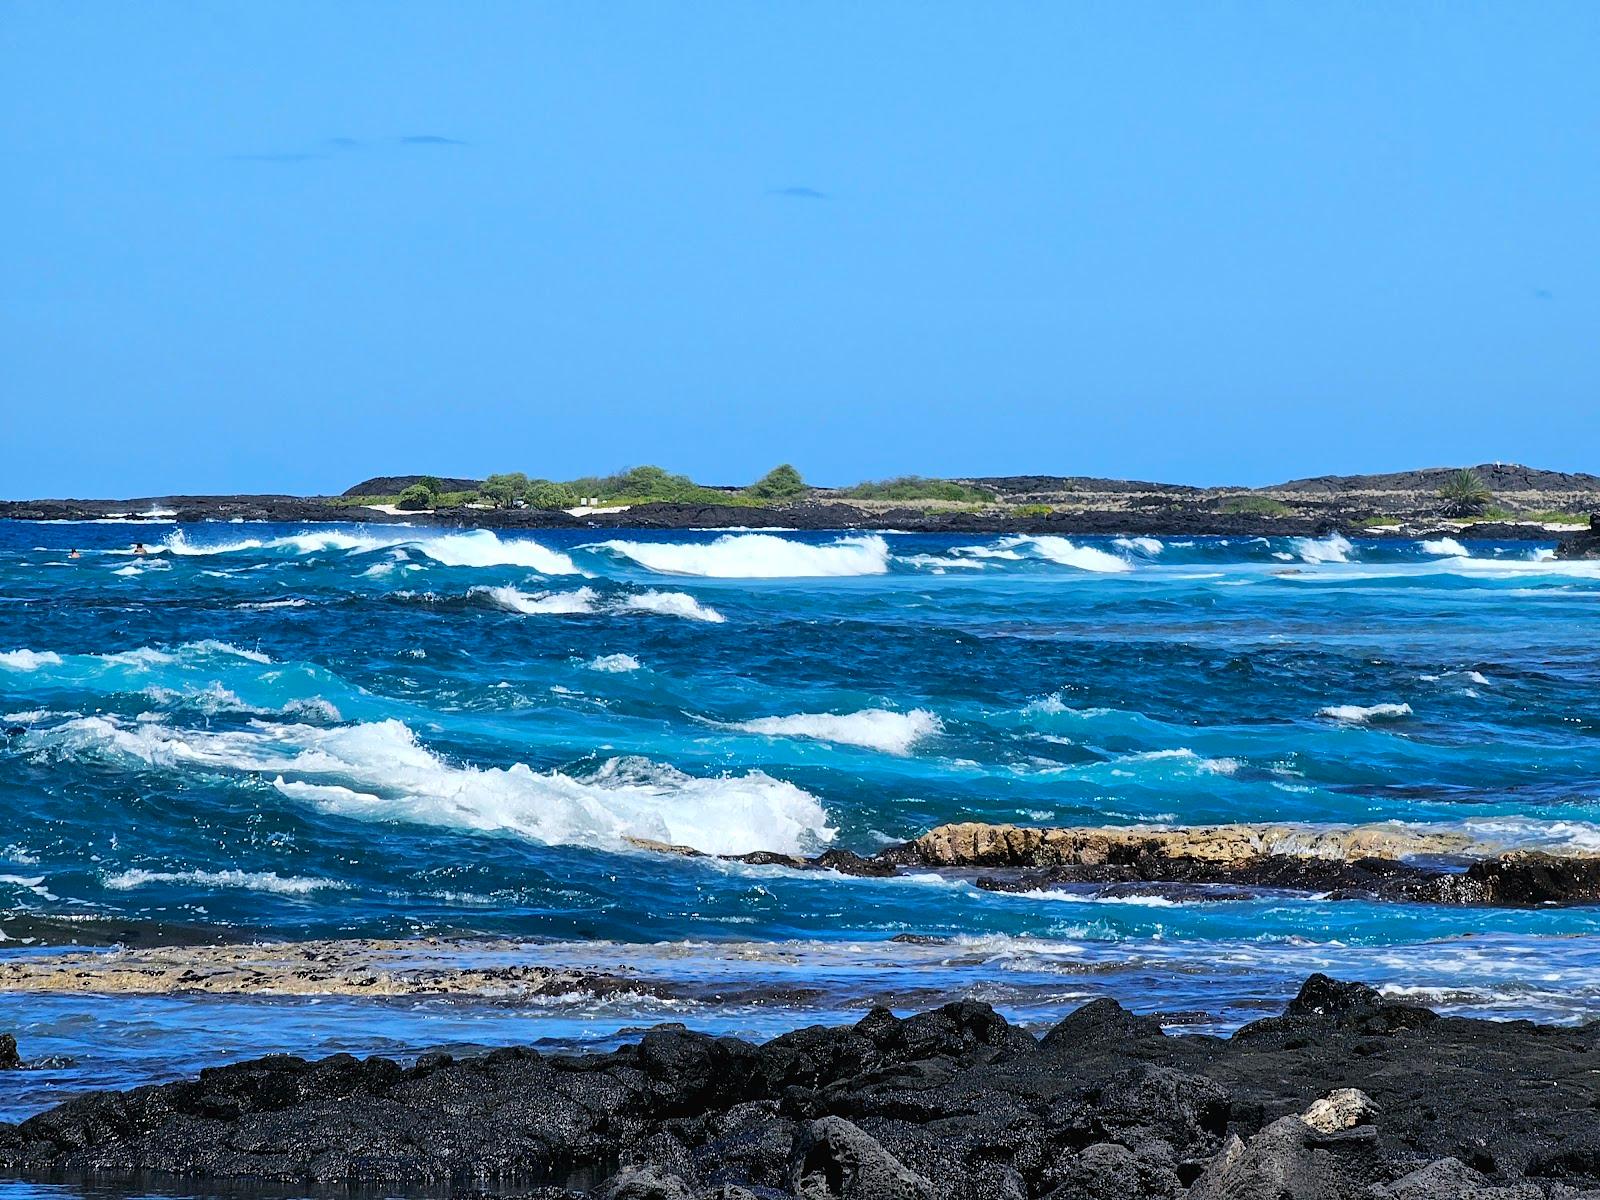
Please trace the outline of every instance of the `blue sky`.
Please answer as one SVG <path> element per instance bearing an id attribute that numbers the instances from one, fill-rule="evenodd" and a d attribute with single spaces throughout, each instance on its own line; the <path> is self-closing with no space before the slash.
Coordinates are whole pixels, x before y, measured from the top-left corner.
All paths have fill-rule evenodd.
<path id="1" fill-rule="evenodd" d="M 557 478 L 653 461 L 710 481 L 743 482 L 784 458 L 825 484 L 902 473 L 1077 473 L 1256 484 L 1311 473 L 1501 459 L 1600 471 L 1600 4 L 1256 4 L 94 4 L 9 2 L 0 16 L 0 447 L 0 495 L 118 495 L 221 490 L 334 491 L 375 472 L 521 470 Z"/>

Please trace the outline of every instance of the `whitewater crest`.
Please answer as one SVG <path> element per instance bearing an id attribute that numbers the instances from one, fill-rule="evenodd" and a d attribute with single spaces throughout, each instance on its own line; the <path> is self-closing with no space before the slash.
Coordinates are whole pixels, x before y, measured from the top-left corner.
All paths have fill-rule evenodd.
<path id="1" fill-rule="evenodd" d="M 1321 538 L 1292 538 L 1289 545 L 1302 561 L 1309 564 L 1335 564 L 1348 563 L 1354 548 L 1351 542 L 1338 532 L 1332 532 Z"/>
<path id="2" fill-rule="evenodd" d="M 181 529 L 173 532 L 156 549 L 178 557 L 226 555 L 253 551 L 300 556 L 337 552 L 362 553 L 383 550 L 411 550 L 442 566 L 483 568 L 501 566 L 521 567 L 546 575 L 568 575 L 584 573 L 567 554 L 551 549 L 532 539 L 500 537 L 491 529 L 434 534 L 407 533 L 395 535 L 329 530 L 306 531 L 265 540 L 253 538 L 219 543 L 193 543 Z"/>
<path id="3" fill-rule="evenodd" d="M 625 653 L 614 653 L 595 657 L 584 664 L 587 669 L 602 673 L 628 673 L 640 670 L 643 666 L 635 656 Z"/>
<path id="4" fill-rule="evenodd" d="M 598 594 L 591 588 L 583 587 L 572 591 L 560 592 L 543 591 L 530 594 L 508 585 L 502 586 L 472 588 L 469 594 L 483 599 L 493 606 L 507 611 L 526 615 L 543 614 L 562 614 L 566 615 L 590 613 L 594 611 Z"/>
<path id="5" fill-rule="evenodd" d="M 802 789 L 757 770 L 738 775 L 699 777 L 641 758 L 612 758 L 586 778 L 539 772 L 520 762 L 504 769 L 450 763 L 421 743 L 409 727 L 395 719 L 329 728 L 261 723 L 239 730 L 178 729 L 164 724 L 88 715 L 28 735 L 28 745 L 53 756 L 179 771 L 195 769 L 233 773 L 269 783 L 280 794 L 328 813 L 352 819 L 436 826 L 474 833 L 515 835 L 546 844 L 575 844 L 616 850 L 644 840 L 686 846 L 712 854 L 734 854 L 769 848 L 793 854 L 825 846 L 835 836 L 821 803 Z"/>
<path id="6" fill-rule="evenodd" d="M 995 548 L 1000 551 L 1011 551 L 1036 557 L 1060 565 L 1091 573 L 1125 573 L 1135 569 L 1129 561 L 1115 554 L 1090 546 L 1082 546 L 1062 537 L 1050 535 L 1020 535 L 1001 539 Z"/>
<path id="7" fill-rule="evenodd" d="M 263 665 L 272 665 L 272 659 L 264 653 L 214 639 L 204 639 L 168 649 L 148 646 L 102 654 L 63 655 L 57 652 L 22 649 L 0 653 L 0 667 L 22 672 L 32 672 L 47 668 L 61 668 L 61 672 L 81 676 L 103 674 L 108 667 L 141 671 L 174 665 L 199 667 L 214 666 L 217 659 L 240 659 Z"/>
<path id="8" fill-rule="evenodd" d="M 846 714 L 808 713 L 761 718 L 731 724 L 732 729 L 769 736 L 803 738 L 833 743 L 858 746 L 900 756 L 908 755 L 919 741 L 942 732 L 943 725 L 939 717 L 931 711 L 918 708 L 904 713 L 874 708 Z"/>
<path id="9" fill-rule="evenodd" d="M 857 576 L 887 573 L 891 554 L 883 536 L 875 535 L 844 537 L 828 543 L 816 544 L 763 533 L 727 534 L 708 543 L 682 543 L 609 540 L 592 547 L 619 555 L 652 572 L 714 578 L 792 578 Z"/>
<path id="10" fill-rule="evenodd" d="M 194 869 L 170 871 L 135 868 L 104 876 L 102 882 L 109 889 L 123 891 L 159 884 L 188 884 L 204 888 L 225 888 L 264 892 L 292 896 L 306 895 L 317 890 L 346 890 L 349 885 L 336 881 L 295 876 L 282 876 L 274 872 L 252 872 L 235 869 L 221 870 L 204 870 Z"/>
<path id="11" fill-rule="evenodd" d="M 1362 724 L 1376 721 L 1395 720 L 1413 715 L 1409 703 L 1391 703 L 1363 706 L 1349 704 L 1324 707 L 1316 715 L 1347 724 Z"/>
<path id="12" fill-rule="evenodd" d="M 0 652 L 0 667 L 20 672 L 33 672 L 44 666 L 57 666 L 62 664 L 62 656 L 50 651 L 36 651 L 26 648 Z"/>
<path id="13" fill-rule="evenodd" d="M 622 613 L 630 612 L 663 615 L 715 624 L 725 623 L 726 616 L 683 592 L 654 590 L 602 597 L 592 588 L 584 587 L 571 591 L 546 591 L 529 594 L 510 586 L 472 588 L 469 594 L 503 610 L 524 615 L 550 614 L 563 615 L 579 615 L 599 612 Z"/>

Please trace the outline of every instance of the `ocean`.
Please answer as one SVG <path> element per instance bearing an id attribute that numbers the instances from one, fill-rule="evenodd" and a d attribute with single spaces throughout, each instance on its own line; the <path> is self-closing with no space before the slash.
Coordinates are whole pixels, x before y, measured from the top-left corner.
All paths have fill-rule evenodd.
<path id="1" fill-rule="evenodd" d="M 878 850 L 950 821 L 1166 826 L 1241 821 L 1320 826 L 1391 822 L 1461 831 L 1486 848 L 1600 849 L 1600 564 L 1553 560 L 1550 544 L 1312 538 L 1079 538 L 881 533 L 563 530 L 527 535 L 403 526 L 0 522 L 0 955 L 0 962 L 60 953 L 19 933 L 27 914 L 146 922 L 224 939 L 434 939 L 452 955 L 624 974 L 634 986 L 529 997 L 0 994 L 0 1032 L 13 1032 L 36 1069 L 0 1073 L 0 1119 L 18 1119 L 87 1088 L 147 1083 L 268 1051 L 414 1054 L 433 1047 L 610 1044 L 660 1020 L 753 1036 L 857 1016 L 876 1001 L 906 1010 L 969 994 L 1025 1024 L 1044 1024 L 1100 994 L 1171 1018 L 1174 1028 L 1219 1031 L 1277 1010 L 1310 971 L 1361 979 L 1448 1011 L 1574 1023 L 1600 1008 L 1600 912 L 1590 907 L 1490 909 L 1373 902 L 1258 890 L 1234 900 L 985 891 L 959 873 L 870 878 L 723 861 L 718 854 Z M 637 838 L 697 850 L 700 856 L 639 849 Z"/>

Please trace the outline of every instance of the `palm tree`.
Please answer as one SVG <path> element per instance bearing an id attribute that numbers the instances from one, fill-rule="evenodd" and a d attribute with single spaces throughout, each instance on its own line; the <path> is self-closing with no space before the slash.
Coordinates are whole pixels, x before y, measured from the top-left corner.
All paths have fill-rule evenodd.
<path id="1" fill-rule="evenodd" d="M 1438 492 L 1439 498 L 1444 501 L 1446 514 L 1453 516 L 1474 516 L 1482 513 L 1493 503 L 1495 496 L 1473 469 L 1463 468 L 1453 473 Z"/>

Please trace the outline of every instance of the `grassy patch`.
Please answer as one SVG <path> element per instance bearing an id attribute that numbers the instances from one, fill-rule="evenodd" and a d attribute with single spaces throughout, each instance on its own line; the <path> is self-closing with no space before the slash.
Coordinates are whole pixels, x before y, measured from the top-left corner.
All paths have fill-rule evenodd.
<path id="1" fill-rule="evenodd" d="M 1263 496 L 1238 496 L 1225 499 L 1218 503 L 1217 512 L 1233 515 L 1279 516 L 1293 515 L 1294 509 L 1289 505 L 1274 498 Z"/>
<path id="2" fill-rule="evenodd" d="M 995 501 L 994 494 L 985 489 L 948 480 L 934 479 L 917 476 L 905 476 L 886 480 L 864 482 L 835 493 L 840 497 L 852 499 L 904 501 L 927 500 L 978 503 L 986 503 Z"/>
<path id="3" fill-rule="evenodd" d="M 1589 514 L 1557 510 L 1543 510 L 1513 511 L 1500 506 L 1493 506 L 1479 515 L 1479 519 L 1514 522 L 1588 524 Z"/>

